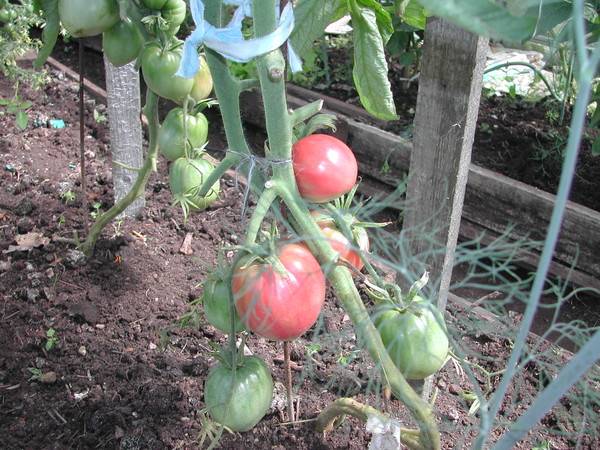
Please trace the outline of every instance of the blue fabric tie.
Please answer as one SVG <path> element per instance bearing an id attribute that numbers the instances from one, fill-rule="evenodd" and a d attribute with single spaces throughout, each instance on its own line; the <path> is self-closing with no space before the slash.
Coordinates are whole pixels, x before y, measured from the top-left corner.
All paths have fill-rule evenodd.
<path id="1" fill-rule="evenodd" d="M 235 11 L 232 19 L 225 28 L 217 28 L 213 26 L 204 19 L 204 4 L 202 0 L 190 0 L 190 8 L 196 28 L 185 40 L 182 59 L 177 74 L 185 78 L 193 78 L 200 68 L 200 63 L 197 52 L 198 47 L 203 44 L 228 59 L 238 62 L 248 62 L 256 57 L 277 49 L 287 41 L 294 28 L 294 18 L 293 9 L 290 2 L 285 6 L 278 20 L 278 27 L 271 33 L 262 37 L 248 40 L 244 39 L 241 31 L 243 18 L 252 16 L 252 0 L 225 0 L 226 4 L 239 6 Z M 301 61 L 288 41 L 287 46 L 290 69 L 294 72 L 302 70 Z"/>

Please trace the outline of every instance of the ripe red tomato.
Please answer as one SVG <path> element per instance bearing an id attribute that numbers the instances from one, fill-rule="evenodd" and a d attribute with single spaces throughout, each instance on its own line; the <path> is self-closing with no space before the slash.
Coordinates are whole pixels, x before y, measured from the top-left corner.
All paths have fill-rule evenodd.
<path id="1" fill-rule="evenodd" d="M 315 219 L 320 228 L 323 235 L 328 241 L 334 250 L 339 254 L 339 258 L 347 262 L 353 266 L 359 271 L 363 268 L 364 264 L 358 252 L 354 250 L 355 247 L 336 226 L 333 221 Z M 364 228 L 355 227 L 352 231 L 359 248 L 364 252 L 369 252 L 369 238 L 367 232 Z"/>
<path id="2" fill-rule="evenodd" d="M 330 201 L 350 191 L 356 183 L 358 172 L 357 162 L 352 150 L 340 140 L 332 136 L 321 134 L 313 134 L 299 140 L 294 144 L 292 151 L 293 166 L 296 180 L 300 194 L 306 199 L 312 202 L 321 203 Z"/>
<path id="3" fill-rule="evenodd" d="M 276 340 L 292 340 L 306 332 L 316 322 L 325 299 L 325 277 L 318 262 L 305 245 L 293 243 L 283 243 L 278 246 L 277 255 L 280 265 L 262 261 L 245 259 L 235 268 L 232 281 L 232 290 L 238 314 L 248 329 L 266 338 Z"/>

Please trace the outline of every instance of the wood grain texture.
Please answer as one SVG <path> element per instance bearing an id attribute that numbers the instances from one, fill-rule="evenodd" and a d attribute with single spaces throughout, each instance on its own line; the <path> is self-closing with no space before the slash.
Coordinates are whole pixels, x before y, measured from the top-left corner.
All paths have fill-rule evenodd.
<path id="1" fill-rule="evenodd" d="M 398 280 L 407 288 L 426 270 L 430 273 L 429 289 L 437 297 L 438 307 L 443 310 L 446 304 L 454 260 L 454 253 L 458 237 L 464 197 L 479 106 L 483 72 L 488 45 L 486 40 L 438 18 L 430 18 L 426 26 L 414 128 L 413 150 L 411 154 L 407 192 L 407 209 L 404 214 L 403 235 L 409 241 L 410 255 L 407 265 L 415 278 Z"/>

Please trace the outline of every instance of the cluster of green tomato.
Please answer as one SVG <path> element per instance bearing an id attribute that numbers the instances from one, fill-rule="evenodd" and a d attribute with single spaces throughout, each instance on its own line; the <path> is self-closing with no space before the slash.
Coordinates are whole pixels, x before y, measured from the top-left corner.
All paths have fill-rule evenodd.
<path id="1" fill-rule="evenodd" d="M 140 63 L 144 79 L 149 88 L 159 96 L 181 105 L 188 98 L 198 103 L 210 96 L 213 85 L 209 69 L 205 61 L 201 57 L 201 68 L 193 80 L 176 76 L 181 60 L 183 42 L 175 37 L 186 16 L 186 4 L 184 0 L 142 0 L 141 5 L 147 9 L 148 16 L 157 19 L 147 31 L 152 40 L 146 41 L 141 24 L 120 17 L 119 6 L 117 0 L 96 0 L 92 2 L 81 0 L 59 0 L 59 14 L 62 25 L 74 37 L 94 36 L 102 33 L 103 50 L 108 60 L 114 65 L 119 67 L 136 60 Z M 208 160 L 202 157 L 201 149 L 207 140 L 208 124 L 206 117 L 196 109 L 185 113 L 182 107 L 176 107 L 169 112 L 159 130 L 158 138 L 160 151 L 171 162 L 169 179 L 170 187 L 176 202 L 181 204 L 186 214 L 190 211 L 202 210 L 216 200 L 220 189 L 218 181 L 203 198 L 197 195 L 197 189 L 204 179 L 214 168 Z"/>

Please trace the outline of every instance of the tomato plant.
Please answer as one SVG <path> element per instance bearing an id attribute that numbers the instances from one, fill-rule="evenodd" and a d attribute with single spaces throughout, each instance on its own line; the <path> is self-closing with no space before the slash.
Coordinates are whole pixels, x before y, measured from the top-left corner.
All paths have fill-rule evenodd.
<path id="1" fill-rule="evenodd" d="M 285 341 L 294 339 L 306 332 L 317 320 L 325 299 L 325 278 L 319 264 L 308 248 L 303 244 L 283 242 L 279 244 L 276 253 L 262 261 L 251 255 L 241 261 L 234 270 L 232 282 L 232 290 L 238 314 L 248 329 L 266 338 Z"/>
<path id="2" fill-rule="evenodd" d="M 92 1 L 84 0 L 59 0 L 58 4 L 60 20 L 64 28 L 74 37 L 85 37 L 97 35 L 108 30 L 120 21 L 119 8 L 118 4 L 116 0 L 96 0 Z"/>
<path id="3" fill-rule="evenodd" d="M 446 329 L 442 326 L 443 321 L 434 306 L 420 296 L 415 296 L 413 300 L 405 307 L 384 303 L 378 306 L 374 314 L 374 321 L 389 354 L 397 367 L 407 379 L 423 379 L 437 372 L 445 363 L 449 349 L 449 344 Z"/>
<path id="4" fill-rule="evenodd" d="M 136 59 L 141 52 L 144 42 L 142 34 L 136 25 L 128 19 L 119 22 L 111 28 L 103 33 L 102 38 L 102 44 L 103 50 L 107 58 L 114 66 L 119 67 L 124 65 Z"/>
<path id="5" fill-rule="evenodd" d="M 141 60 L 142 71 L 144 79 L 151 90 L 161 97 L 172 100 L 177 103 L 182 104 L 191 91 L 193 86 L 193 80 L 180 77 L 176 75 L 181 59 L 181 41 L 176 40 L 163 49 L 159 43 L 152 43 L 146 46 L 142 53 Z"/>
<path id="6" fill-rule="evenodd" d="M 186 115 L 186 130 L 184 130 L 184 112 L 182 108 L 173 108 L 166 116 L 159 130 L 158 137 L 158 144 L 161 152 L 169 161 L 173 161 L 186 155 L 186 145 L 189 150 L 198 148 L 205 144 L 208 136 L 208 122 L 204 114 L 200 113 Z M 185 133 L 187 131 L 187 141 Z"/>
<path id="7" fill-rule="evenodd" d="M 173 162 L 170 167 L 169 176 L 169 184 L 174 200 L 174 204 L 179 204 L 182 208 L 186 219 L 190 212 L 204 209 L 213 203 L 217 199 L 220 188 L 220 184 L 218 180 L 210 189 L 207 195 L 201 197 L 198 192 L 198 188 L 214 168 L 210 162 L 202 158 L 191 159 L 191 158 L 182 157 Z"/>
<path id="8" fill-rule="evenodd" d="M 254 427 L 264 416 L 271 405 L 273 393 L 273 382 L 269 369 L 262 360 L 253 356 L 241 358 L 238 366 L 233 370 L 227 364 L 222 363 L 212 368 L 206 380 L 204 388 L 204 401 L 209 413 L 214 420 L 234 431 L 247 431 Z"/>
<path id="9" fill-rule="evenodd" d="M 202 297 L 202 301 L 206 318 L 210 324 L 222 332 L 227 334 L 231 332 L 231 308 L 233 300 L 230 294 L 230 286 L 219 276 L 209 277 L 204 284 L 204 289 Z M 241 321 L 234 308 L 235 333 L 244 330 L 244 325 Z"/>
<path id="10" fill-rule="evenodd" d="M 351 149 L 340 140 L 332 136 L 321 134 L 313 134 L 299 140 L 293 145 L 292 154 L 294 172 L 300 195 L 311 202 L 322 203 L 330 201 L 350 191 L 357 181 L 358 169 L 356 159 Z"/>

